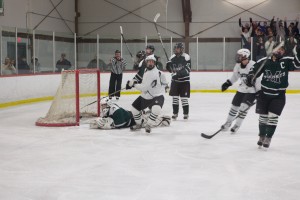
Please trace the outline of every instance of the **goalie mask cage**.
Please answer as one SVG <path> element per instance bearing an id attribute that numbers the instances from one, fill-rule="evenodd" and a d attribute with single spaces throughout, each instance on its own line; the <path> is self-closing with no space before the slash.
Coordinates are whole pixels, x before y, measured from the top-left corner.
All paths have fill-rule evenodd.
<path id="1" fill-rule="evenodd" d="M 95 117 L 100 115 L 100 71 L 96 69 L 82 69 L 80 70 L 66 70 L 61 73 L 61 82 L 55 96 L 51 106 L 47 114 L 44 118 L 39 118 L 36 122 L 36 126 L 60 127 L 67 126 L 78 126 L 80 122 L 80 118 L 85 117 Z"/>

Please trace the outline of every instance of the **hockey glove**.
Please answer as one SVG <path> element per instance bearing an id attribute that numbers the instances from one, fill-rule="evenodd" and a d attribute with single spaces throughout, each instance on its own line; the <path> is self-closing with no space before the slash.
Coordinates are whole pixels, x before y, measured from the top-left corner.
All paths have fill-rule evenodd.
<path id="1" fill-rule="evenodd" d="M 171 75 L 173 80 L 177 80 L 178 78 L 178 77 L 177 73 L 172 73 L 172 75 Z"/>
<path id="2" fill-rule="evenodd" d="M 171 74 L 172 72 L 172 62 L 170 61 L 169 60 L 166 64 L 166 68 Z"/>
<path id="3" fill-rule="evenodd" d="M 253 87 L 255 84 L 255 78 L 252 82 L 252 80 L 254 76 L 253 74 L 251 74 L 247 75 L 247 77 L 246 82 L 245 82 L 248 87 Z"/>
<path id="4" fill-rule="evenodd" d="M 227 80 L 226 82 L 222 84 L 221 88 L 222 92 L 223 92 L 229 88 L 231 85 L 232 87 L 232 82 L 231 84 L 230 80 Z"/>
<path id="5" fill-rule="evenodd" d="M 126 84 L 126 90 L 132 89 L 132 86 L 129 85 L 130 83 L 129 79 Z"/>

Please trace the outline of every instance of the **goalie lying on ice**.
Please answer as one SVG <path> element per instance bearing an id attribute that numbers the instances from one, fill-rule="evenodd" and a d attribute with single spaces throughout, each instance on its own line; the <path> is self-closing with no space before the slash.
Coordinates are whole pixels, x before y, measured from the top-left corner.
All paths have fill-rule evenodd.
<path id="1" fill-rule="evenodd" d="M 103 98 L 100 103 L 101 107 L 101 117 L 91 120 L 89 124 L 90 124 L 90 128 L 95 129 L 106 129 L 127 128 L 135 125 L 136 124 L 133 118 L 133 116 L 131 112 L 126 110 L 119 106 L 115 103 L 113 103 L 107 98 Z M 155 126 L 169 126 L 171 122 L 171 118 L 172 117 L 163 115 L 164 116 L 158 116 L 156 120 Z M 147 120 L 149 116 L 149 113 L 145 113 L 143 116 L 143 124 L 146 124 Z"/>

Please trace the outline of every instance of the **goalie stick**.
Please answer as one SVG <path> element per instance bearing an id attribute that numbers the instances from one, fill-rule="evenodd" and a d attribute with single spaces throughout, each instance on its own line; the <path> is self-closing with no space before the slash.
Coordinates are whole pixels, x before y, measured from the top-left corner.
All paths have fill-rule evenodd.
<path id="1" fill-rule="evenodd" d="M 121 36 L 122 37 L 128 51 L 133 61 L 134 61 L 133 55 L 132 55 L 131 51 L 130 51 L 126 41 L 123 34 L 123 30 L 122 26 L 120 26 L 120 30 Z"/>
<path id="2" fill-rule="evenodd" d="M 112 95 L 113 95 L 121 91 L 126 89 L 127 88 L 123 88 L 119 90 L 114 92 L 115 93 L 112 93 L 107 96 L 102 97 L 98 100 L 96 100 L 80 108 L 82 109 L 97 102 L 101 100 L 102 99 L 109 97 Z"/>
<path id="3" fill-rule="evenodd" d="M 167 59 L 167 61 L 169 61 L 169 57 L 168 56 L 164 45 L 162 40 L 161 35 L 158 30 L 157 26 L 156 22 L 157 24 L 157 20 L 160 16 L 160 12 L 159 14 L 158 12 L 154 18 L 154 23 L 157 33 L 158 36 L 161 44 L 163 48 L 165 55 Z"/>
<path id="4" fill-rule="evenodd" d="M 208 135 L 204 133 L 201 133 L 201 135 L 203 138 L 210 139 L 214 137 L 216 135 L 224 129 L 222 128 L 221 128 L 213 134 L 212 135 Z M 253 102 L 252 104 L 248 106 L 248 108 L 244 110 L 244 112 L 248 111 L 256 102 Z M 240 112 L 234 119 L 233 121 L 238 118 L 241 114 Z"/>

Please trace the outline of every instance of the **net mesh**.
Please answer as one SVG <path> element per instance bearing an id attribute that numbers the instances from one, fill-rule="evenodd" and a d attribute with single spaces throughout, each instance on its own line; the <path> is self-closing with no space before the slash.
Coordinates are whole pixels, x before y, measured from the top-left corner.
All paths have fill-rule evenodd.
<path id="1" fill-rule="evenodd" d="M 62 79 L 51 106 L 46 116 L 37 120 L 36 125 L 45 126 L 71 126 L 79 124 L 76 119 L 76 71 L 63 71 L 62 74 Z M 97 99 L 97 71 L 89 71 L 85 70 L 83 71 L 79 71 L 79 102 L 80 118 L 85 117 L 90 117 L 97 116 L 98 112 L 97 113 L 98 108 Z"/>

